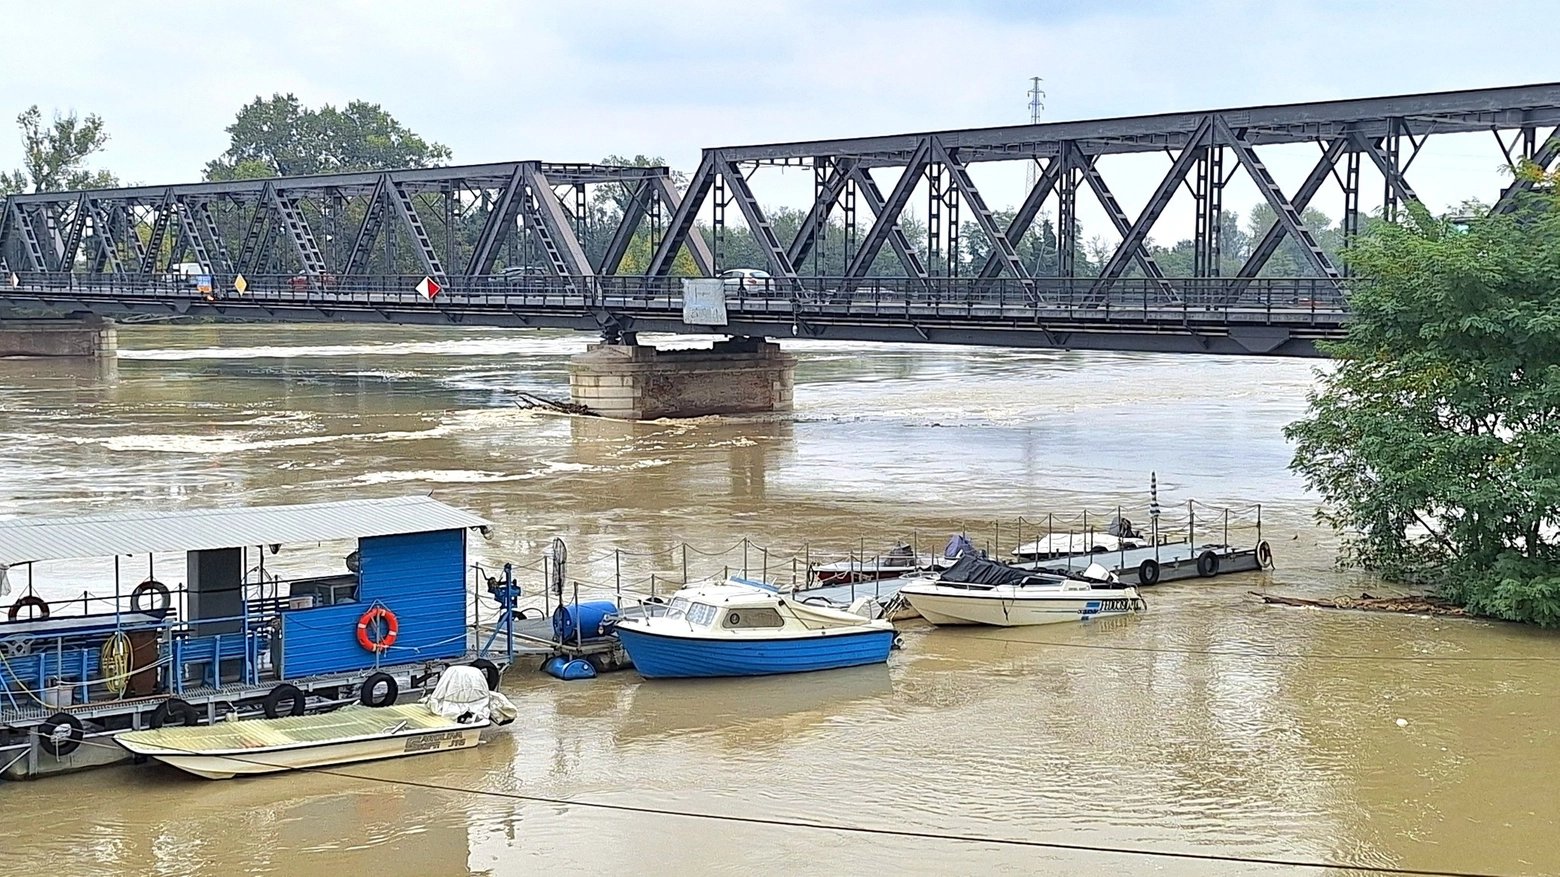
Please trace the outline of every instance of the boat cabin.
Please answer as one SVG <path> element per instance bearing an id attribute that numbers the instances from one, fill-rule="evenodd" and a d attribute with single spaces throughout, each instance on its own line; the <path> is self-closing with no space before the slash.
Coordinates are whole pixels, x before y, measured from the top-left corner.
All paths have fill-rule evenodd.
<path id="1" fill-rule="evenodd" d="M 787 632 L 818 631 L 842 626 L 858 626 L 868 619 L 859 612 L 859 604 L 847 610 L 789 600 L 771 585 L 733 576 L 723 584 L 687 587 L 675 592 L 665 605 L 647 604 L 647 617 L 686 625 L 689 632 L 737 636 Z"/>
<path id="2" fill-rule="evenodd" d="M 691 628 L 724 630 L 780 629 L 786 627 L 786 619 L 778 608 L 784 603 L 774 588 L 738 579 L 736 584 L 718 585 L 682 589 L 673 595 L 662 611 L 654 613 L 668 619 L 685 621 Z"/>

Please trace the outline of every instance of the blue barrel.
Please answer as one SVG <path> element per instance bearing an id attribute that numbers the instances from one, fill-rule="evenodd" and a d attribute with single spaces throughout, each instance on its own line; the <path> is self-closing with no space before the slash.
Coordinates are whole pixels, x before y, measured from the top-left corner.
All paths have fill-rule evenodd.
<path id="1" fill-rule="evenodd" d="M 577 634 L 579 639 L 591 639 L 604 636 L 603 624 L 607 617 L 618 615 L 618 608 L 613 601 L 591 601 L 580 603 L 576 606 L 572 604 L 559 605 L 552 617 L 553 632 L 560 642 L 574 642 Z"/>
<path id="2" fill-rule="evenodd" d="M 593 665 L 588 661 L 581 659 L 569 659 L 563 656 L 555 656 L 544 663 L 542 670 L 559 679 L 569 681 L 595 678 L 597 673 Z"/>

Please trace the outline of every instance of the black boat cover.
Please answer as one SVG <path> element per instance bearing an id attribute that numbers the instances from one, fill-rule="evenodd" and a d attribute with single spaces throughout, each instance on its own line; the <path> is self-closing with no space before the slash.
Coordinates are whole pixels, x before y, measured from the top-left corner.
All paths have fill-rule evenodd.
<path id="1" fill-rule="evenodd" d="M 939 574 L 938 579 L 943 582 L 994 586 L 999 585 L 1018 585 L 1036 577 L 1033 573 L 1005 565 L 999 562 L 965 554 L 958 559 L 953 565 Z"/>

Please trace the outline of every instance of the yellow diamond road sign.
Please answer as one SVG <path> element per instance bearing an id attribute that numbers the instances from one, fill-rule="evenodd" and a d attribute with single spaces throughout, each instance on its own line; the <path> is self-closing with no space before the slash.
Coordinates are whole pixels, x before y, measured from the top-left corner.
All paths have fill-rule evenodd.
<path id="1" fill-rule="evenodd" d="M 242 294 L 246 292 L 248 284 L 247 280 L 241 275 L 236 276 L 233 282 L 233 288 L 237 293 Z"/>

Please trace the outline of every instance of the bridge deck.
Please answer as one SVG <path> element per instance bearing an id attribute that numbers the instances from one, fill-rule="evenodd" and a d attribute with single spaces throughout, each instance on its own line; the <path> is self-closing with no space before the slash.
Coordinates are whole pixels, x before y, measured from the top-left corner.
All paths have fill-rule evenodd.
<path id="1" fill-rule="evenodd" d="M 41 308 L 88 312 L 102 316 L 157 315 L 279 322 L 350 322 L 557 328 L 650 332 L 741 334 L 850 340 L 982 344 L 999 346 L 1316 356 L 1315 341 L 1341 337 L 1346 314 L 1340 294 L 1331 282 L 1307 279 L 1255 281 L 1234 293 L 1220 282 L 1125 280 L 1097 293 L 1087 278 L 1038 282 L 944 278 L 926 284 L 901 278 L 846 281 L 814 277 L 788 289 L 777 285 L 726 288 L 727 323 L 719 326 L 684 323 L 682 281 L 678 278 L 455 278 L 431 301 L 415 291 L 416 277 L 352 277 L 339 280 L 290 277 L 249 277 L 245 294 L 218 289 L 209 296 L 196 292 L 185 278 L 76 275 L 19 278 L 18 287 L 0 289 L 0 308 Z"/>

